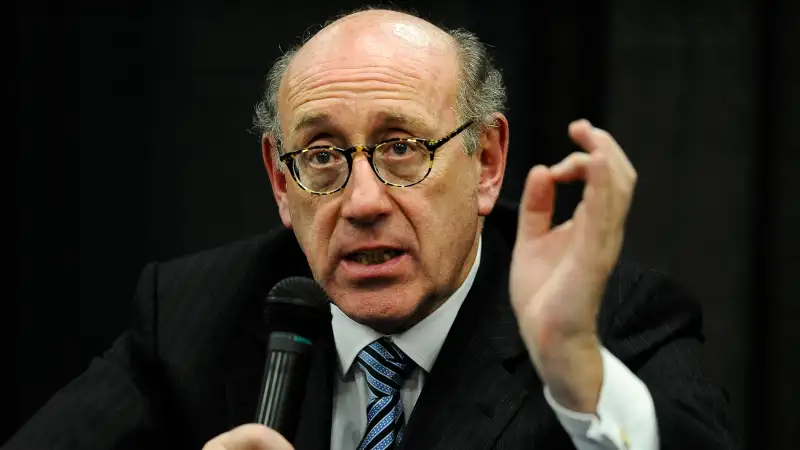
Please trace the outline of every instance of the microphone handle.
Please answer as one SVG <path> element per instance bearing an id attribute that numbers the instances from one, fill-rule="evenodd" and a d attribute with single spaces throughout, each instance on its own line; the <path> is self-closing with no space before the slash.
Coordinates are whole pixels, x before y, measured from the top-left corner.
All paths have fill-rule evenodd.
<path id="1" fill-rule="evenodd" d="M 306 382 L 312 342 L 306 338 L 295 333 L 283 332 L 274 332 L 270 334 L 258 408 L 255 421 L 276 430 L 288 439 L 292 439 L 296 430 Z"/>

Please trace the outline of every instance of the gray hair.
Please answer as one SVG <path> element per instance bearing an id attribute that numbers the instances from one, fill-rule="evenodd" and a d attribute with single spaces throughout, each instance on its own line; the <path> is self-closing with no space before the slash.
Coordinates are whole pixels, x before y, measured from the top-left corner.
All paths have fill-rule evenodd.
<path id="1" fill-rule="evenodd" d="M 460 124 L 472 119 L 476 125 L 468 128 L 462 136 L 465 152 L 470 155 L 477 151 L 480 132 L 483 128 L 496 126 L 496 121 L 492 114 L 496 112 L 504 112 L 506 105 L 506 91 L 501 72 L 496 68 L 486 47 L 473 32 L 461 28 L 445 32 L 454 40 L 460 64 L 459 77 L 459 89 L 456 104 L 456 113 Z M 313 34 L 304 38 L 302 43 L 292 48 L 277 59 L 267 74 L 262 98 L 255 107 L 254 125 L 260 135 L 267 134 L 276 141 L 276 153 L 282 147 L 284 138 L 278 111 L 278 100 L 280 85 L 292 61 L 304 43 L 311 38 Z"/>

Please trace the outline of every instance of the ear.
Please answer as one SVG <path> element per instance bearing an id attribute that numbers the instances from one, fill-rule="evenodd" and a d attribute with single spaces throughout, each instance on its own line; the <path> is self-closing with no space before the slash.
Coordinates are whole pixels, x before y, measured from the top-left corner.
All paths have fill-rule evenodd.
<path id="1" fill-rule="evenodd" d="M 287 177 L 292 177 L 287 173 L 288 169 L 284 167 L 282 169 L 283 164 L 277 159 L 277 145 L 275 140 L 270 135 L 264 134 L 261 141 L 262 153 L 262 157 L 266 168 L 282 222 L 287 228 L 291 228 L 291 216 L 289 208 Z"/>
<path id="2" fill-rule="evenodd" d="M 494 113 L 494 127 L 486 127 L 480 131 L 479 148 L 477 156 L 481 172 L 477 191 L 478 209 L 479 215 L 486 216 L 491 212 L 498 198 L 501 189 L 505 171 L 509 138 L 509 127 L 507 119 L 502 113 Z"/>

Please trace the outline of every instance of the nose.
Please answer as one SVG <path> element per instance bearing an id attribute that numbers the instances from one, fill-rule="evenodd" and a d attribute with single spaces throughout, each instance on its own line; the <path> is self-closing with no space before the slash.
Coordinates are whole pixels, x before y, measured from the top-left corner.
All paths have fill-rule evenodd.
<path id="1" fill-rule="evenodd" d="M 351 175 L 345 190 L 342 208 L 342 216 L 352 224 L 359 227 L 375 226 L 388 217 L 392 208 L 392 203 L 387 192 L 387 187 L 378 179 L 365 155 L 355 154 Z"/>

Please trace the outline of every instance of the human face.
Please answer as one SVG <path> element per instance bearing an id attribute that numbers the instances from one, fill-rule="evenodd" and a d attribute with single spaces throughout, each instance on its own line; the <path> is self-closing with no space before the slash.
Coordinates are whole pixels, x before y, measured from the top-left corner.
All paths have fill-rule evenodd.
<path id="1" fill-rule="evenodd" d="M 350 180 L 343 190 L 330 195 L 318 196 L 301 190 L 272 157 L 269 138 L 264 140 L 265 160 L 284 224 L 293 229 L 314 275 L 340 309 L 353 319 L 383 332 L 397 332 L 413 325 L 432 311 L 463 282 L 475 258 L 482 209 L 481 184 L 485 170 L 482 158 L 464 154 L 460 136 L 438 149 L 432 171 L 424 181 L 410 188 L 388 187 L 379 181 L 363 155 L 356 155 Z M 350 146 L 370 144 L 394 137 L 440 138 L 458 126 L 454 108 L 457 92 L 457 57 L 445 35 L 427 23 L 389 14 L 379 19 L 368 13 L 342 20 L 316 35 L 296 56 L 282 84 L 279 106 L 287 151 L 314 145 Z"/>

